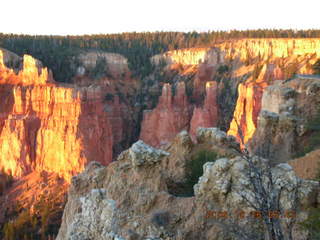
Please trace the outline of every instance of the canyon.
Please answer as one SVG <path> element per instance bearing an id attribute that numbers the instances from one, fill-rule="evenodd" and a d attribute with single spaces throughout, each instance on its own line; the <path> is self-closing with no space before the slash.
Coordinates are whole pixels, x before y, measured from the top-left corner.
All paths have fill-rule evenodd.
<path id="1" fill-rule="evenodd" d="M 67 189 L 70 187 L 62 225 L 57 239 L 138 239 L 165 236 L 169 239 L 196 239 L 198 233 L 206 240 L 212 233 L 219 239 L 223 239 L 225 233 L 211 222 L 202 233 L 198 220 L 200 216 L 204 220 L 205 209 L 214 209 L 208 202 L 213 202 L 223 209 L 235 209 L 235 204 L 251 209 L 236 197 L 236 189 L 241 188 L 251 191 L 247 185 L 232 180 L 239 179 L 246 181 L 245 171 L 246 165 L 238 154 L 242 149 L 270 160 L 273 170 L 280 180 L 300 190 L 303 204 L 300 219 L 305 218 L 308 206 L 319 202 L 318 186 L 314 181 L 301 180 L 305 189 L 295 185 L 295 175 L 309 180 L 316 177 L 319 152 L 317 146 L 306 153 L 306 148 L 317 135 L 317 130 L 308 129 L 308 124 L 317 118 L 319 99 L 320 80 L 314 76 L 312 67 L 320 57 L 320 39 L 241 39 L 217 43 L 209 48 L 193 48 L 170 51 L 150 57 L 155 69 L 147 78 L 150 84 L 144 84 L 145 79 L 134 78 L 128 66 L 128 59 L 119 54 L 92 50 L 78 54 L 78 64 L 71 83 L 59 83 L 54 80 L 54 74 L 39 61 L 28 55 L 21 57 L 4 49 L 0 49 L 0 169 L 3 173 L 14 177 L 14 184 L 0 196 L 0 207 L 6 210 L 0 214 L 0 222 L 6 222 L 6 215 L 16 210 L 9 205 L 14 202 L 23 207 L 33 209 L 43 196 L 56 195 L 58 205 L 65 206 Z M 187 180 L 186 166 L 191 157 L 201 148 L 216 152 L 222 159 L 204 166 L 204 173 L 194 188 L 195 196 L 183 197 L 175 196 L 175 189 Z M 157 220 L 158 214 L 174 226 L 169 229 Z M 289 187 L 282 201 L 293 201 Z M 106 221 L 116 223 L 104 226 L 96 216 L 100 215 Z M 154 77 L 157 70 L 164 79 Z M 173 213 L 181 207 L 185 213 Z M 98 69 L 99 64 L 104 64 L 103 72 Z M 152 104 L 149 96 L 155 95 Z M 228 185 L 229 193 L 223 181 Z M 136 189 L 136 196 L 131 189 Z"/>
<path id="2" fill-rule="evenodd" d="M 155 64 L 166 63 L 168 68 L 176 69 L 178 65 L 183 68 L 182 75 L 195 74 L 193 80 L 193 97 L 197 105 L 207 104 L 205 102 L 201 103 L 198 96 L 206 93 L 206 83 L 219 78 L 219 71 L 225 67 L 228 77 L 228 83 L 220 81 L 217 85 L 217 98 L 227 92 L 234 97 L 236 103 L 232 106 L 234 109 L 229 110 L 234 115 L 226 121 L 231 123 L 227 128 L 229 134 L 234 136 L 240 141 L 243 146 L 252 138 L 257 126 L 257 120 L 261 107 L 262 96 L 265 88 L 279 80 L 287 79 L 292 77 L 296 74 L 311 74 L 312 70 L 311 66 L 316 62 L 319 57 L 320 51 L 319 39 L 245 39 L 236 41 L 227 41 L 221 44 L 217 44 L 212 48 L 203 48 L 185 49 L 172 51 L 159 55 L 153 57 L 152 60 Z M 217 102 L 212 101 L 213 108 L 217 108 L 223 113 L 223 101 L 218 107 Z M 210 125 L 211 127 L 216 126 L 217 118 Z M 206 123 L 201 125 L 209 127 Z M 225 116 L 219 116 L 220 119 Z"/>

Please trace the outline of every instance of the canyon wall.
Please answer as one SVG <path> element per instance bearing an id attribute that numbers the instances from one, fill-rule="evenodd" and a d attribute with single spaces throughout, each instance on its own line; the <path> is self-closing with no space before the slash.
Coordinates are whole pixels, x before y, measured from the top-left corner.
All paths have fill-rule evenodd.
<path id="1" fill-rule="evenodd" d="M 251 78 L 247 79 L 245 83 L 240 83 L 238 86 L 238 97 L 232 120 L 227 134 L 235 136 L 242 145 L 242 146 L 249 141 L 252 137 L 256 129 L 257 123 L 257 118 L 259 113 L 261 109 L 261 101 L 264 90 L 270 82 L 281 79 L 282 75 L 278 73 L 276 68 L 272 65 L 263 65 L 258 77 L 255 79 Z"/>
<path id="2" fill-rule="evenodd" d="M 40 171 L 56 172 L 67 180 L 73 175 L 83 170 L 87 162 L 95 160 L 108 165 L 112 160 L 112 152 L 113 140 L 111 126 L 104 110 L 103 95 L 99 87 L 76 87 L 69 85 L 61 85 L 55 84 L 49 71 L 45 68 L 39 68 L 37 61 L 30 56 L 24 56 L 21 70 L 17 73 L 12 69 L 7 68 L 3 59 L 4 54 L 0 50 L 0 99 L 3 106 L 0 110 L 0 168 L 6 172 L 18 177 L 28 174 L 35 170 Z"/>
<path id="3" fill-rule="evenodd" d="M 128 60 L 123 56 L 119 54 L 106 52 L 102 51 L 96 51 L 90 50 L 92 51 L 88 51 L 81 53 L 78 55 L 79 65 L 77 69 L 77 74 L 79 75 L 83 75 L 87 72 L 86 71 L 94 69 L 98 64 L 104 64 L 104 66 L 99 66 L 104 68 L 107 72 L 107 74 L 116 78 L 120 77 L 120 76 L 129 72 L 128 64 Z M 103 61 L 101 62 L 98 61 Z"/>
<path id="4" fill-rule="evenodd" d="M 252 138 L 257 126 L 257 120 L 261 107 L 261 99 L 265 88 L 279 80 L 287 79 L 291 78 L 297 74 L 312 74 L 312 66 L 320 56 L 320 39 L 243 39 L 241 40 L 232 40 L 217 44 L 210 48 L 205 48 L 183 49 L 174 51 L 170 51 L 164 54 L 153 56 L 152 61 L 156 64 L 164 62 L 173 69 L 177 65 L 183 66 L 184 70 L 180 73 L 183 75 L 192 72 L 196 74 L 193 80 L 193 98 L 198 103 L 202 101 L 200 97 L 205 91 L 204 82 L 214 80 L 219 81 L 217 97 L 225 100 L 218 102 L 220 115 L 219 116 L 220 122 L 230 121 L 228 134 L 235 136 L 243 146 Z M 225 111 L 224 107 L 228 105 L 229 111 L 233 111 L 233 116 L 230 120 L 223 115 L 229 114 Z M 237 103 L 233 106 L 234 97 Z M 225 79 L 222 83 L 221 76 Z M 228 99 L 227 95 L 231 95 Z"/>
<path id="5" fill-rule="evenodd" d="M 156 55 L 151 58 L 151 61 L 156 64 L 161 64 L 159 63 L 164 62 L 168 64 L 195 65 L 197 65 L 203 62 L 206 62 L 210 64 L 216 64 L 217 60 L 217 56 L 215 55 L 215 51 L 213 51 L 209 48 L 188 48 L 190 49 L 185 49 L 169 51 L 163 54 Z"/>
<path id="6" fill-rule="evenodd" d="M 238 85 L 238 98 L 233 118 L 228 133 L 235 136 L 244 144 L 248 142 L 252 137 L 256 129 L 258 115 L 261 109 L 261 100 L 263 91 L 268 85 L 272 84 L 277 80 L 290 78 L 296 74 L 312 74 L 311 66 L 316 62 L 320 55 L 320 41 L 317 39 L 248 39 L 244 40 L 224 43 L 218 46 L 224 53 L 226 59 L 230 59 L 238 65 L 233 74 L 235 76 L 241 76 L 252 66 L 252 75 L 243 83 Z"/>

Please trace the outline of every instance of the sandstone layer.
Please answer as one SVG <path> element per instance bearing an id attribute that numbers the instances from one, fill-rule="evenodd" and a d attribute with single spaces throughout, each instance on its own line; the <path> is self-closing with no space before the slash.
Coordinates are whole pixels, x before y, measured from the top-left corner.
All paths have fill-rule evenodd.
<path id="1" fill-rule="evenodd" d="M 141 128 L 140 139 L 153 146 L 157 146 L 164 145 L 170 142 L 180 131 L 184 130 L 188 130 L 191 112 L 191 110 L 186 97 L 185 88 L 184 82 L 180 82 L 177 87 L 175 96 L 172 96 L 172 89 L 170 84 L 165 84 L 162 89 L 162 94 L 159 99 L 157 107 L 151 111 L 146 109 L 143 114 L 143 120 L 141 124 Z"/>
<path id="2" fill-rule="evenodd" d="M 198 127 L 216 127 L 218 123 L 218 114 L 217 93 L 217 83 L 213 81 L 211 82 L 207 82 L 206 85 L 206 94 L 205 101 L 203 107 L 195 107 L 193 113 L 190 124 L 190 133 L 192 137 L 195 141 L 196 137 L 196 133 Z"/>
<path id="3" fill-rule="evenodd" d="M 112 159 L 112 137 L 111 126 L 104 110 L 103 95 L 98 88 L 76 88 L 71 86 L 55 84 L 47 69 L 37 67 L 37 61 L 30 56 L 24 56 L 21 70 L 17 73 L 12 69 L 7 68 L 3 60 L 3 55 L 1 50 L 0 67 L 0 97 L 2 105 L 0 116 L 0 168 L 6 172 L 18 177 L 28 174 L 35 170 L 42 171 L 54 172 L 67 179 L 81 171 L 87 163 L 93 160 L 97 160 L 104 164 L 110 163 Z"/>
<path id="4" fill-rule="evenodd" d="M 79 65 L 77 69 L 77 74 L 79 75 L 83 75 L 87 72 L 97 67 L 97 65 L 102 64 L 104 65 L 102 66 L 98 66 L 104 69 L 108 75 L 117 78 L 128 73 L 129 71 L 128 64 L 128 60 L 123 56 L 119 54 L 100 51 L 95 51 L 91 50 L 91 51 L 84 52 L 79 54 L 78 59 L 80 63 L 80 67 Z"/>

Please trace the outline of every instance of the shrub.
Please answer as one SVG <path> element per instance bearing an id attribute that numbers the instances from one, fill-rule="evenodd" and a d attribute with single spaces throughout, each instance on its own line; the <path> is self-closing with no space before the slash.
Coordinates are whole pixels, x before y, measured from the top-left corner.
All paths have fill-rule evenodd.
<path id="1" fill-rule="evenodd" d="M 202 149 L 195 153 L 187 163 L 186 167 L 187 171 L 186 190 L 186 195 L 193 196 L 194 194 L 193 186 L 197 183 L 199 179 L 203 174 L 203 165 L 207 162 L 214 162 L 217 158 L 218 156 L 216 152 L 209 150 Z"/>
<path id="2" fill-rule="evenodd" d="M 157 212 L 152 215 L 151 222 L 156 226 L 161 227 L 165 227 L 169 225 L 170 221 L 170 216 L 169 212 L 165 211 L 161 211 Z"/>
<path id="3" fill-rule="evenodd" d="M 310 209 L 309 215 L 307 219 L 301 223 L 301 225 L 303 229 L 308 231 L 309 233 L 309 239 L 320 239 L 320 208 L 314 208 Z"/>
<path id="4" fill-rule="evenodd" d="M 110 93 L 107 93 L 105 97 L 105 100 L 108 101 L 113 101 L 114 97 L 114 95 Z"/>
<path id="5" fill-rule="evenodd" d="M 55 199 L 55 193 L 52 193 L 48 196 L 42 195 L 39 200 L 34 206 L 34 211 L 32 212 L 28 209 L 26 209 L 18 204 L 14 207 L 14 212 L 11 213 L 9 217 L 11 220 L 4 224 L 0 233 L 0 239 L 7 240 L 14 240 L 18 239 L 25 240 L 45 240 L 54 239 L 54 236 L 56 236 L 60 226 L 62 217 L 62 212 L 61 203 Z"/>
<path id="6" fill-rule="evenodd" d="M 217 70 L 218 74 L 223 74 L 229 71 L 229 69 L 228 65 L 223 65 L 219 66 Z"/>
<path id="7" fill-rule="evenodd" d="M 5 240 L 24 239 L 35 239 L 34 233 L 36 232 L 36 228 L 35 227 L 37 223 L 36 222 L 37 220 L 35 216 L 32 216 L 28 210 L 24 210 L 26 211 L 21 212 L 16 219 L 5 224 L 3 228 L 4 238 Z"/>
<path id="8" fill-rule="evenodd" d="M 303 148 L 302 150 L 297 153 L 295 157 L 301 157 L 310 152 L 314 150 L 320 146 L 320 110 L 318 110 L 318 112 L 316 116 L 306 124 L 306 128 L 310 135 L 308 139 L 308 145 Z"/>

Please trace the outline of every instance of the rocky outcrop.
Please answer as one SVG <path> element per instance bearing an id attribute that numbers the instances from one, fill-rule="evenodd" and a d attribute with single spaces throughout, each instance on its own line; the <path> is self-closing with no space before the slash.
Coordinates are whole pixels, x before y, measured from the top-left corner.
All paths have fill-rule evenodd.
<path id="1" fill-rule="evenodd" d="M 280 79 L 286 79 L 292 77 L 292 73 L 310 74 L 312 71 L 310 67 L 316 60 L 320 52 L 319 40 L 315 39 L 250 39 L 221 44 L 221 49 L 225 54 L 226 58 L 231 58 L 246 64 L 247 66 L 242 66 L 235 70 L 233 75 L 238 77 L 246 73 L 250 65 L 255 67 L 251 70 L 253 75 L 247 79 L 245 83 L 238 86 L 238 98 L 233 118 L 228 133 L 233 135 L 242 140 L 245 145 L 252 137 L 255 131 L 257 124 L 257 118 L 261 108 L 261 100 L 264 88 Z"/>
<path id="2" fill-rule="evenodd" d="M 219 48 L 226 53 L 226 57 L 238 58 L 243 61 L 247 60 L 249 56 L 254 57 L 258 57 L 262 60 L 274 59 L 292 57 L 296 57 L 303 58 L 303 55 L 307 55 L 311 56 L 315 54 L 319 57 L 320 51 L 320 44 L 319 39 L 314 38 L 290 39 L 286 39 L 270 38 L 268 39 L 245 39 L 236 41 L 232 41 L 226 42 L 219 44 Z M 233 50 L 236 49 L 236 51 Z"/>
<path id="3" fill-rule="evenodd" d="M 164 156 L 166 156 L 170 154 L 166 152 L 161 150 L 156 149 L 145 144 L 143 141 L 139 140 L 139 141 L 133 144 L 128 153 L 130 157 L 132 166 L 137 167 L 143 165 L 154 164 L 158 162 Z"/>
<path id="4" fill-rule="evenodd" d="M 217 126 L 218 120 L 217 88 L 217 84 L 213 81 L 206 82 L 206 93 L 203 106 L 195 107 L 192 114 L 190 112 L 193 105 L 188 103 L 187 97 L 185 94 L 185 87 L 184 82 L 179 82 L 176 91 L 176 95 L 172 98 L 171 85 L 167 84 L 163 86 L 162 94 L 159 100 L 157 107 L 151 111 L 144 111 L 144 115 L 141 130 L 140 138 L 153 146 L 160 146 L 169 143 L 182 130 L 190 131 L 193 141 L 196 141 L 196 132 L 198 127 L 213 127 Z"/>
<path id="5" fill-rule="evenodd" d="M 230 231 L 223 227 L 223 216 L 231 220 L 231 218 L 244 228 L 249 228 L 252 232 L 250 221 L 250 214 L 253 210 L 243 196 L 252 196 L 254 190 L 250 184 L 248 177 L 248 169 L 247 162 L 240 157 L 230 159 L 224 158 L 205 164 L 203 175 L 194 187 L 195 197 L 179 197 L 168 193 L 170 188 L 168 178 L 175 176 L 174 172 L 182 170 L 178 168 L 167 168 L 168 164 L 172 166 L 174 162 L 188 161 L 188 157 L 177 159 L 176 147 L 185 145 L 181 152 L 186 152 L 194 147 L 185 130 L 174 140 L 172 145 L 166 149 L 167 153 L 155 149 L 141 142 L 135 143 L 133 147 L 121 154 L 118 160 L 105 167 L 98 163 L 91 162 L 87 167 L 84 172 L 73 178 L 68 197 L 68 202 L 65 209 L 62 223 L 57 240 L 80 239 L 88 238 L 97 239 L 171 239 L 179 240 L 188 239 L 227 239 Z M 280 201 L 284 210 L 291 210 L 295 198 L 294 192 L 298 190 L 299 202 L 299 210 L 295 214 L 298 222 L 305 217 L 307 207 L 317 202 L 317 198 L 319 191 L 317 182 L 302 180 L 296 177 L 291 167 L 285 163 L 272 168 L 276 188 L 282 189 Z M 199 137 L 203 135 L 202 141 L 228 138 L 217 130 L 210 130 L 202 129 L 199 133 Z M 299 231 L 294 233 L 302 240 L 308 238 Z M 137 165 L 135 160 L 138 155 L 140 159 L 147 159 Z M 255 158 L 256 162 L 263 165 L 266 161 Z M 244 214 L 241 221 L 238 217 L 239 211 Z M 172 174 L 167 174 L 169 170 Z"/>
<path id="6" fill-rule="evenodd" d="M 79 54 L 78 59 L 80 63 L 80 66 L 78 66 L 77 71 L 77 75 L 83 75 L 94 69 L 98 65 L 104 64 L 103 66 L 99 66 L 99 67 L 104 69 L 108 75 L 115 77 L 120 77 L 120 76 L 129 72 L 128 64 L 128 60 L 123 56 L 119 54 L 100 51 L 89 51 Z"/>
<path id="7" fill-rule="evenodd" d="M 23 60 L 23 65 L 22 70 L 18 72 L 18 74 L 15 73 L 14 69 L 8 68 L 6 67 L 5 62 L 10 63 L 14 65 L 19 65 L 20 58 L 15 56 L 11 53 L 4 50 L 0 50 L 0 72 L 1 76 L 0 80 L 0 84 L 20 84 L 24 85 L 37 84 L 45 84 L 53 81 L 51 73 L 50 74 L 46 68 L 41 68 L 41 63 L 35 59 L 28 55 L 24 55 Z"/>
<path id="8" fill-rule="evenodd" d="M 218 114 L 217 93 L 217 83 L 212 81 L 213 82 L 207 82 L 206 85 L 206 94 L 204 103 L 203 107 L 198 107 L 194 108 L 194 109 L 190 124 L 190 133 L 194 141 L 196 137 L 196 132 L 198 127 L 216 127 L 218 123 Z"/>
<path id="9" fill-rule="evenodd" d="M 319 114 L 318 106 L 320 99 L 318 94 L 320 87 L 318 78 L 303 79 L 298 78 L 288 81 L 280 82 L 266 88 L 262 98 L 262 110 L 258 118 L 257 129 L 249 145 L 251 150 L 256 153 L 269 158 L 275 161 L 286 161 L 292 158 L 310 144 L 310 140 L 314 130 L 308 128 L 309 122 Z"/>
<path id="10" fill-rule="evenodd" d="M 28 174 L 35 170 L 42 171 L 54 172 L 68 180 L 73 175 L 81 171 L 87 163 L 93 160 L 97 160 L 104 164 L 110 163 L 112 159 L 112 133 L 103 103 L 104 96 L 98 87 L 80 88 L 69 86 L 60 86 L 54 83 L 47 69 L 38 67 L 37 61 L 28 55 L 23 57 L 23 67 L 18 73 L 1 63 L 0 75 L 1 91 L 0 96 L 1 102 L 5 103 L 0 112 L 0 168 L 6 172 L 18 177 Z M 0 62 L 4 62 L 1 57 Z"/>
<path id="11" fill-rule="evenodd" d="M 156 108 L 152 110 L 145 110 L 143 114 L 143 119 L 141 127 L 140 139 L 152 146 L 157 146 L 164 145 L 170 142 L 180 131 L 184 130 L 188 130 L 189 126 L 190 116 L 190 109 L 185 92 L 185 87 L 184 82 L 180 82 L 176 88 L 176 93 L 173 98 L 172 93 L 171 84 L 165 84 L 162 89 L 162 94 L 159 99 L 159 102 Z"/>
<path id="12" fill-rule="evenodd" d="M 232 120 L 228 132 L 228 134 L 235 136 L 242 145 L 248 142 L 252 137 L 255 132 L 257 124 L 257 120 L 259 113 L 261 110 L 261 103 L 262 97 L 264 90 L 270 83 L 280 79 L 282 76 L 281 72 L 279 73 L 277 68 L 272 65 L 264 65 L 261 70 L 257 79 L 250 78 L 244 83 L 240 83 L 238 87 L 238 97 Z"/>
<path id="13" fill-rule="evenodd" d="M 156 64 L 160 64 L 162 60 L 163 61 L 167 64 L 172 64 L 191 65 L 197 65 L 202 62 L 208 61 L 213 62 L 215 62 L 215 58 L 211 55 L 207 53 L 210 51 L 210 48 L 189 48 L 191 49 L 186 49 L 169 51 L 163 54 L 153 56 L 151 59 L 152 62 Z"/>

